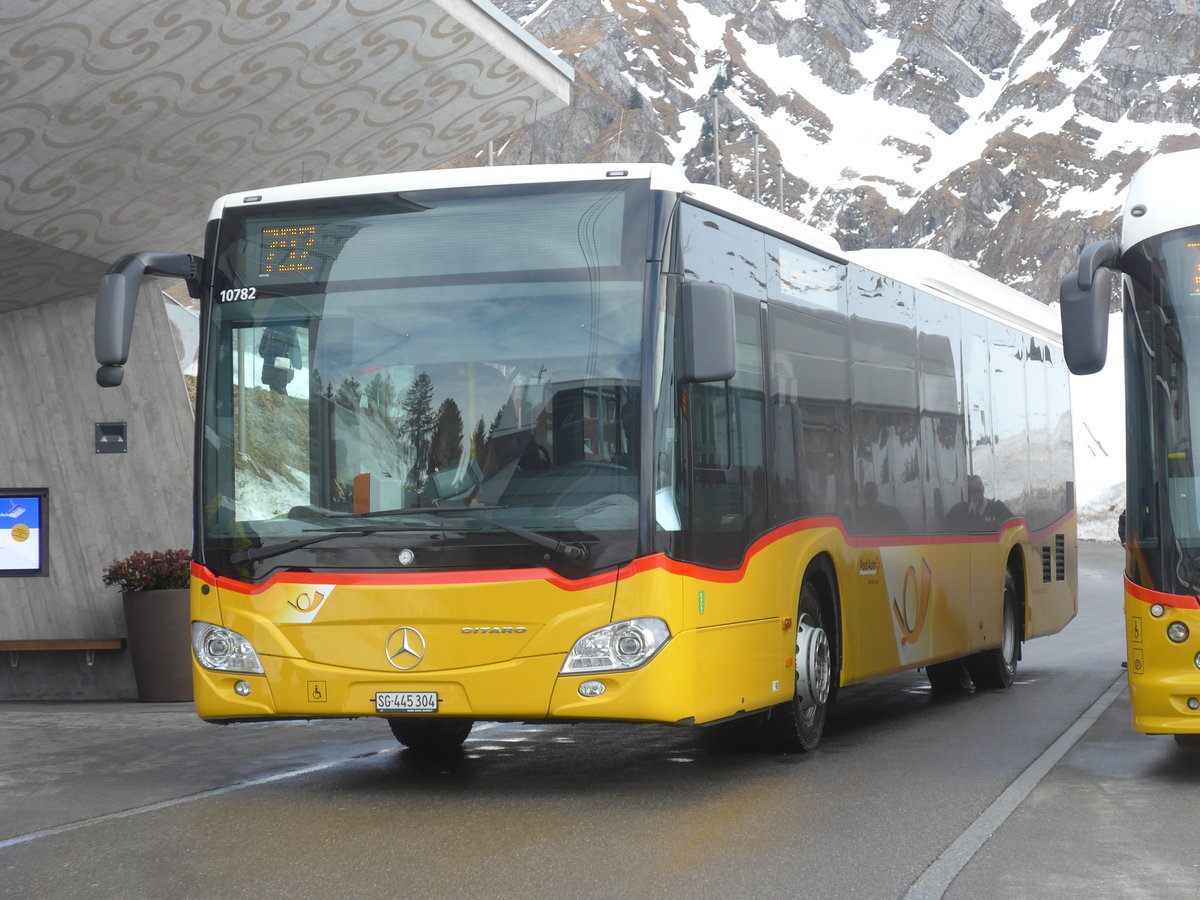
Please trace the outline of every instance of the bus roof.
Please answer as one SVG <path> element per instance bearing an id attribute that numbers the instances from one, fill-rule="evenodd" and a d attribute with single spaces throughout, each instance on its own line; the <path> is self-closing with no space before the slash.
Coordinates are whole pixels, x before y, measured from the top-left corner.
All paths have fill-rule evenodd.
<path id="1" fill-rule="evenodd" d="M 289 202 L 351 195 L 464 187 L 623 179 L 649 180 L 651 188 L 690 196 L 706 206 L 725 212 L 844 260 L 840 247 L 835 239 L 793 218 L 744 198 L 730 191 L 709 185 L 691 183 L 680 170 L 665 164 L 571 164 L 477 167 L 372 175 L 286 185 L 230 194 L 219 198 L 213 206 L 210 218 L 218 218 L 226 208 L 255 203 Z"/>
<path id="2" fill-rule="evenodd" d="M 1058 344 L 1062 342 L 1059 317 L 1054 309 L 978 271 L 965 263 L 934 250 L 924 249 L 869 249 L 848 253 L 851 261 L 882 275 L 927 291 Z"/>
<path id="3" fill-rule="evenodd" d="M 226 208 L 241 208 L 249 204 L 287 202 L 355 195 L 464 187 L 611 180 L 649 180 L 651 188 L 688 196 L 700 204 L 793 240 L 841 262 L 849 260 L 888 277 L 919 287 L 1037 333 L 1057 343 L 1061 341 L 1056 317 L 1048 307 L 980 273 L 964 263 L 932 250 L 866 250 L 846 253 L 832 237 L 807 224 L 720 187 L 690 182 L 682 171 L 663 163 L 563 164 L 474 167 L 380 174 L 294 184 L 228 194 L 215 201 L 210 218 L 219 218 Z"/>
<path id="4" fill-rule="evenodd" d="M 1200 213 L 1197 209 L 1200 193 L 1197 188 L 1196 174 L 1200 164 L 1200 148 L 1156 155 L 1140 167 L 1134 175 L 1127 193 L 1122 219 L 1121 248 L 1123 252 L 1151 237 L 1181 228 L 1200 224 Z"/>
<path id="5" fill-rule="evenodd" d="M 583 164 L 578 165 L 503 166 L 439 169 L 370 175 L 293 184 L 232 193 L 219 198 L 214 204 L 211 218 L 218 218 L 225 208 L 252 203 L 290 202 L 346 196 L 376 194 L 399 191 L 435 190 L 448 188 L 631 178 L 663 178 L 665 173 L 657 170 L 674 171 L 665 165 L 609 165 Z M 686 179 L 679 173 L 678 178 L 686 185 Z"/>
<path id="6" fill-rule="evenodd" d="M 836 239 L 794 218 L 748 199 L 726 189 L 706 184 L 692 184 L 685 181 L 686 188 L 685 193 L 707 207 L 726 212 L 735 217 L 794 240 L 842 262 L 846 262 L 846 256 Z"/>

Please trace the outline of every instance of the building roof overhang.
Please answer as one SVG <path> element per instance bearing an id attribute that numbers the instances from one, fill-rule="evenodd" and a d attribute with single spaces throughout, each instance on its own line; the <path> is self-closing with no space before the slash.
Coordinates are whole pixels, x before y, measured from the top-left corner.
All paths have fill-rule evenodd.
<path id="1" fill-rule="evenodd" d="M 486 0 L 394 0 L 370 4 L 232 4 L 209 0 L 183 5 L 129 4 L 123 0 L 84 0 L 67 5 L 32 3 L 29 14 L 10 14 L 0 35 L 0 313 L 92 293 L 109 264 L 128 252 L 147 249 L 200 252 L 205 221 L 214 198 L 240 188 L 432 168 L 568 105 L 573 72 Z"/>

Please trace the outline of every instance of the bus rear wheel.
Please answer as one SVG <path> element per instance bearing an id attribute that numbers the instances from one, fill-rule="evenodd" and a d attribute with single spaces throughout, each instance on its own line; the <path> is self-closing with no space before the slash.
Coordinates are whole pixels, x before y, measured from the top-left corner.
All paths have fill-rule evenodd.
<path id="1" fill-rule="evenodd" d="M 388 718 L 389 726 L 396 740 L 417 754 L 444 754 L 458 751 L 469 735 L 474 725 L 474 720 L 469 719 L 424 717 L 406 718 Z"/>
<path id="2" fill-rule="evenodd" d="M 976 687 L 980 689 L 1006 689 L 1012 685 L 1018 663 L 1020 636 L 1019 609 L 1016 582 L 1011 569 L 1006 569 L 1004 583 L 1002 636 L 1001 645 L 995 649 L 984 651 L 966 660 L 967 669 Z"/>
<path id="3" fill-rule="evenodd" d="M 797 618 L 795 668 L 795 697 L 770 709 L 767 722 L 772 741 L 781 751 L 789 753 L 810 751 L 819 744 L 824 730 L 834 673 L 834 663 L 818 590 L 812 581 L 806 579 L 802 586 Z"/>

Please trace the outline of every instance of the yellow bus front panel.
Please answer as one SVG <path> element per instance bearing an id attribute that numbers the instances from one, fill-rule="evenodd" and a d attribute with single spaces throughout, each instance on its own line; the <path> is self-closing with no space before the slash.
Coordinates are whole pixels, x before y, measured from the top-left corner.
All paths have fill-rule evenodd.
<path id="1" fill-rule="evenodd" d="M 213 577 L 197 566 L 192 589 L 194 621 L 216 623 L 248 639 L 264 668 L 263 675 L 218 673 L 195 663 L 194 680 L 197 711 L 208 719 L 372 715 L 377 691 L 437 691 L 440 714 L 477 717 L 545 717 L 554 680 L 568 650 L 582 634 L 611 622 L 616 577 L 612 573 L 573 583 L 547 572 L 456 573 L 452 576 L 321 575 L 315 584 L 311 576 L 293 572 L 256 587 Z M 412 629 L 419 644 L 403 659 L 394 659 L 404 648 L 404 629 Z M 242 697 L 234 689 L 239 680 L 250 686 L 250 694 Z"/>
<path id="2" fill-rule="evenodd" d="M 1124 603 L 1129 686 L 1134 730 L 1150 734 L 1200 734 L 1200 610 L 1196 598 L 1160 593 L 1135 585 L 1126 578 Z"/>

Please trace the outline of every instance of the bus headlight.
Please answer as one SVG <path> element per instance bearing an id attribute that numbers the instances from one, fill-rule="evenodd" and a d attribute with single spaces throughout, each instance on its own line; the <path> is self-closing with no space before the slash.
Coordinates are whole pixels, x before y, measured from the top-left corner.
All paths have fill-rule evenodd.
<path id="1" fill-rule="evenodd" d="M 219 671 L 264 674 L 264 670 L 252 645 L 244 636 L 227 628 L 206 622 L 197 621 L 192 623 L 192 644 L 195 655 L 200 664 L 206 668 Z"/>
<path id="2" fill-rule="evenodd" d="M 612 624 L 590 632 L 579 639 L 568 654 L 559 674 L 590 673 L 631 669 L 641 666 L 654 656 L 670 638 L 669 628 L 662 619 L 643 617 Z"/>
<path id="3" fill-rule="evenodd" d="M 1167 629 L 1167 635 L 1170 640 L 1175 643 L 1183 643 L 1189 638 L 1189 630 L 1186 624 L 1177 621 L 1171 623 Z"/>

